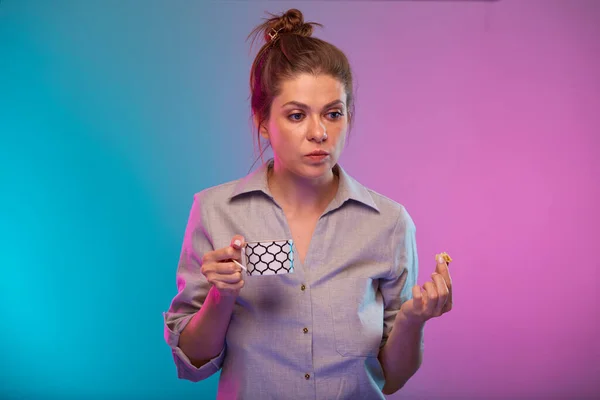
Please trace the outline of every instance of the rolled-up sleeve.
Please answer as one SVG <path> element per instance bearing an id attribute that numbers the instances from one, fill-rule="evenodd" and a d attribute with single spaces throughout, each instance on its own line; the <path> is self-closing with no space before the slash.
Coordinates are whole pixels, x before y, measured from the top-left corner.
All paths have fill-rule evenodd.
<path id="1" fill-rule="evenodd" d="M 210 285 L 201 272 L 201 261 L 204 253 L 214 249 L 210 236 L 202 208 L 202 192 L 195 195 L 186 228 L 181 252 L 176 274 L 176 280 L 178 292 L 172 301 L 168 311 L 163 313 L 164 325 L 164 337 L 172 352 L 176 366 L 178 378 L 196 382 L 207 378 L 217 372 L 222 366 L 226 351 L 226 346 L 221 350 L 220 354 L 199 368 L 195 367 L 190 361 L 189 357 L 179 348 L 179 339 L 181 333 L 194 315 L 201 307 L 209 291 Z"/>
<path id="2" fill-rule="evenodd" d="M 396 316 L 404 302 L 412 299 L 412 287 L 417 284 L 418 272 L 418 259 L 416 239 L 416 227 L 413 220 L 403 206 L 401 212 L 391 237 L 391 241 L 392 261 L 389 276 L 385 279 L 380 279 L 380 290 L 382 294 L 384 305 L 384 330 L 381 345 L 382 348 L 386 343 L 393 326 Z M 424 341 L 423 336 L 420 344 L 422 351 L 424 347 Z"/>

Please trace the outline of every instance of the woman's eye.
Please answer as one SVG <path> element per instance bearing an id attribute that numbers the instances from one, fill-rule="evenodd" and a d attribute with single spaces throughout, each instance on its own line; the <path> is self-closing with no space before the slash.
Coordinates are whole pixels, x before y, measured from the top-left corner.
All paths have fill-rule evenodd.
<path id="1" fill-rule="evenodd" d="M 336 111 L 332 112 L 331 112 L 328 114 L 332 117 L 330 118 L 336 119 L 340 118 L 344 115 L 340 112 Z"/>
<path id="2" fill-rule="evenodd" d="M 301 120 L 303 115 L 300 113 L 289 114 L 288 118 L 295 121 L 299 121 Z"/>

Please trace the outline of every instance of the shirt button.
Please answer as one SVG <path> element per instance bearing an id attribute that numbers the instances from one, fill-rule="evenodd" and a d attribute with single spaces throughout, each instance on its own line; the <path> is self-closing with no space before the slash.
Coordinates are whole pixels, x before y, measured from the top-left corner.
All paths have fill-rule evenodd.
<path id="1" fill-rule="evenodd" d="M 303 291 L 307 288 L 306 287 L 303 283 L 300 288 L 301 288 L 302 292 Z"/>
<path id="2" fill-rule="evenodd" d="M 308 374 L 305 374 L 305 378 L 306 380 L 310 379 L 310 374 L 306 373 Z"/>
<path id="3" fill-rule="evenodd" d="M 308 328 L 305 327 L 304 329 L 303 327 L 303 331 L 305 334 L 308 333 Z"/>

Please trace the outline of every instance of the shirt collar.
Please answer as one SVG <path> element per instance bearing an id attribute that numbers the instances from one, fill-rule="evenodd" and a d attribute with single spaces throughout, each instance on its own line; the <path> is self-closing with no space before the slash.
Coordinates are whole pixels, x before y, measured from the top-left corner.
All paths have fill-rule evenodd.
<path id="1" fill-rule="evenodd" d="M 368 189 L 362 185 L 348 174 L 339 164 L 335 164 L 334 170 L 339 176 L 339 185 L 336 195 L 325 212 L 332 211 L 340 207 L 346 202 L 352 200 L 369 207 L 379 212 L 379 209 L 375 203 Z M 268 170 L 273 164 L 273 159 L 270 159 L 264 163 L 256 170 L 238 181 L 234 188 L 230 197 L 230 200 L 247 193 L 258 192 L 262 192 L 273 200 L 273 197 L 269 189 L 267 181 L 267 174 Z"/>

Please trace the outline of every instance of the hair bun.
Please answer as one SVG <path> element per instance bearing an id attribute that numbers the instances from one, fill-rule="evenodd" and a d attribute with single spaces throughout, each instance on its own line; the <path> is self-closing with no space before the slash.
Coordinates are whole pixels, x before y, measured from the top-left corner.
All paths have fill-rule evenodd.
<path id="1" fill-rule="evenodd" d="M 278 15 L 271 14 L 272 18 L 268 19 L 266 23 L 265 35 L 264 35 L 266 42 L 274 40 L 277 34 L 286 34 L 284 33 L 294 34 L 306 37 L 309 37 L 313 34 L 313 25 L 321 26 L 320 24 L 311 22 L 306 23 L 301 11 L 297 9 L 289 9 L 284 13 L 278 16 Z"/>

